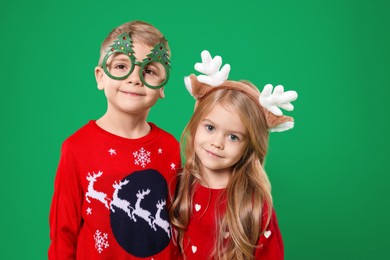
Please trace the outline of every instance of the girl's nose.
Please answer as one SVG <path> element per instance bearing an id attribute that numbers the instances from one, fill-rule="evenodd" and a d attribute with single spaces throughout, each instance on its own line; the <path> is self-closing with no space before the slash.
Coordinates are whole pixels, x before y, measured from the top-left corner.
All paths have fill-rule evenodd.
<path id="1" fill-rule="evenodd" d="M 215 135 L 212 140 L 211 146 L 212 145 L 214 147 L 222 150 L 224 147 L 224 136 L 220 135 Z"/>

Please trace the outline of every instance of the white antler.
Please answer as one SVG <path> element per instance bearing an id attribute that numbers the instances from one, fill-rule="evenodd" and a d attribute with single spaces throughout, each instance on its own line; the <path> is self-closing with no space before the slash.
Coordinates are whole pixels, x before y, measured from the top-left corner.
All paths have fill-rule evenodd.
<path id="1" fill-rule="evenodd" d="M 149 194 L 151 190 L 149 189 L 145 190 L 147 191 L 143 190 L 141 190 L 143 191 L 139 190 L 136 195 L 138 197 L 142 197 L 143 199 L 144 196 Z"/>
<path id="2" fill-rule="evenodd" d="M 204 50 L 201 54 L 202 63 L 196 63 L 194 67 L 199 72 L 206 75 L 200 75 L 197 77 L 198 81 L 212 86 L 216 86 L 227 80 L 230 70 L 230 64 L 225 64 L 220 71 L 220 68 L 222 64 L 222 59 L 219 55 L 212 58 L 208 50 Z"/>
<path id="3" fill-rule="evenodd" d="M 162 207 L 166 205 L 166 201 L 164 200 L 159 201 L 161 200 L 157 201 L 156 207 L 159 209 L 160 209 L 164 208 Z"/>
<path id="4" fill-rule="evenodd" d="M 222 63 L 222 59 L 219 55 L 212 58 L 209 51 L 205 50 L 201 52 L 201 56 L 202 62 L 200 63 L 196 63 L 194 67 L 196 71 L 197 71 L 206 75 L 198 75 L 197 78 L 199 82 L 207 84 L 211 86 L 216 86 L 222 83 L 227 80 L 230 70 L 230 65 L 226 64 L 220 69 Z M 188 76 L 184 78 L 186 89 L 192 94 L 192 89 L 191 82 Z"/>
<path id="5" fill-rule="evenodd" d="M 288 111 L 292 111 L 295 107 L 289 102 L 295 101 L 298 96 L 296 91 L 288 91 L 284 92 L 284 89 L 282 85 L 276 86 L 272 94 L 273 87 L 270 83 L 264 86 L 264 87 L 259 98 L 260 104 L 265 108 L 275 115 L 278 116 L 284 115 L 283 114 L 279 107 L 284 109 Z"/>

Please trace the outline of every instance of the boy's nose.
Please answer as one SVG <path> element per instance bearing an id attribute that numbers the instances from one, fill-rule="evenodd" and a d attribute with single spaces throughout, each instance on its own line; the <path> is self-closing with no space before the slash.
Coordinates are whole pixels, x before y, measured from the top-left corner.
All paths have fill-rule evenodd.
<path id="1" fill-rule="evenodd" d="M 142 82 L 140 78 L 140 66 L 136 65 L 135 64 L 134 69 L 131 74 L 127 77 L 126 81 L 129 83 L 136 85 L 142 85 Z"/>

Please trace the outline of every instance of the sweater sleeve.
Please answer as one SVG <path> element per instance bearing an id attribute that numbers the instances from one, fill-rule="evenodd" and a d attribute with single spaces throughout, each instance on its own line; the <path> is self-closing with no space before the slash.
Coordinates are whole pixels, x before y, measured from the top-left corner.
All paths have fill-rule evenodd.
<path id="1" fill-rule="evenodd" d="M 52 200 L 49 219 L 50 229 L 50 243 L 48 257 L 51 260 L 68 259 L 66 260 L 76 259 L 76 252 L 78 236 L 82 222 L 81 214 L 82 198 L 82 187 L 80 181 L 75 158 L 71 150 L 70 142 L 65 141 L 62 146 L 60 159 L 54 183 L 54 192 Z"/>
<path id="2" fill-rule="evenodd" d="M 271 219 L 269 224 L 265 231 L 261 236 L 258 242 L 258 247 L 255 253 L 255 259 L 279 260 L 284 260 L 284 247 L 281 233 L 278 225 L 275 211 L 273 208 Z"/>

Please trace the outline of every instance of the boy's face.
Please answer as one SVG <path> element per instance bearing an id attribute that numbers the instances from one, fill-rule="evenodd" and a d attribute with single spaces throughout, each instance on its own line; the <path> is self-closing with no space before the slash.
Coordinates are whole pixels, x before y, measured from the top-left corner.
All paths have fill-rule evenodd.
<path id="1" fill-rule="evenodd" d="M 164 86 L 168 82 L 170 71 L 170 63 L 168 50 L 166 45 L 166 41 L 164 37 L 161 38 L 159 43 L 155 45 L 145 59 L 138 61 L 134 54 L 133 39 L 126 33 L 121 33 L 113 42 L 106 51 L 106 54 L 102 61 L 102 67 L 107 76 L 115 80 L 122 80 L 127 78 L 133 71 L 135 66 L 137 65 L 141 67 L 141 71 L 140 78 L 143 84 L 152 89 L 158 89 Z"/>
<path id="2" fill-rule="evenodd" d="M 134 69 L 128 77 L 122 80 L 115 80 L 106 75 L 106 74 L 101 67 L 95 67 L 95 75 L 98 85 L 98 89 L 104 90 L 108 103 L 108 110 L 119 111 L 135 114 L 147 113 L 152 106 L 157 102 L 158 98 L 164 98 L 164 88 L 156 89 L 152 89 L 144 85 L 140 78 L 140 65 L 135 65 Z M 141 61 L 146 58 L 150 52 L 152 47 L 135 41 L 133 44 L 134 55 L 137 61 Z"/>

